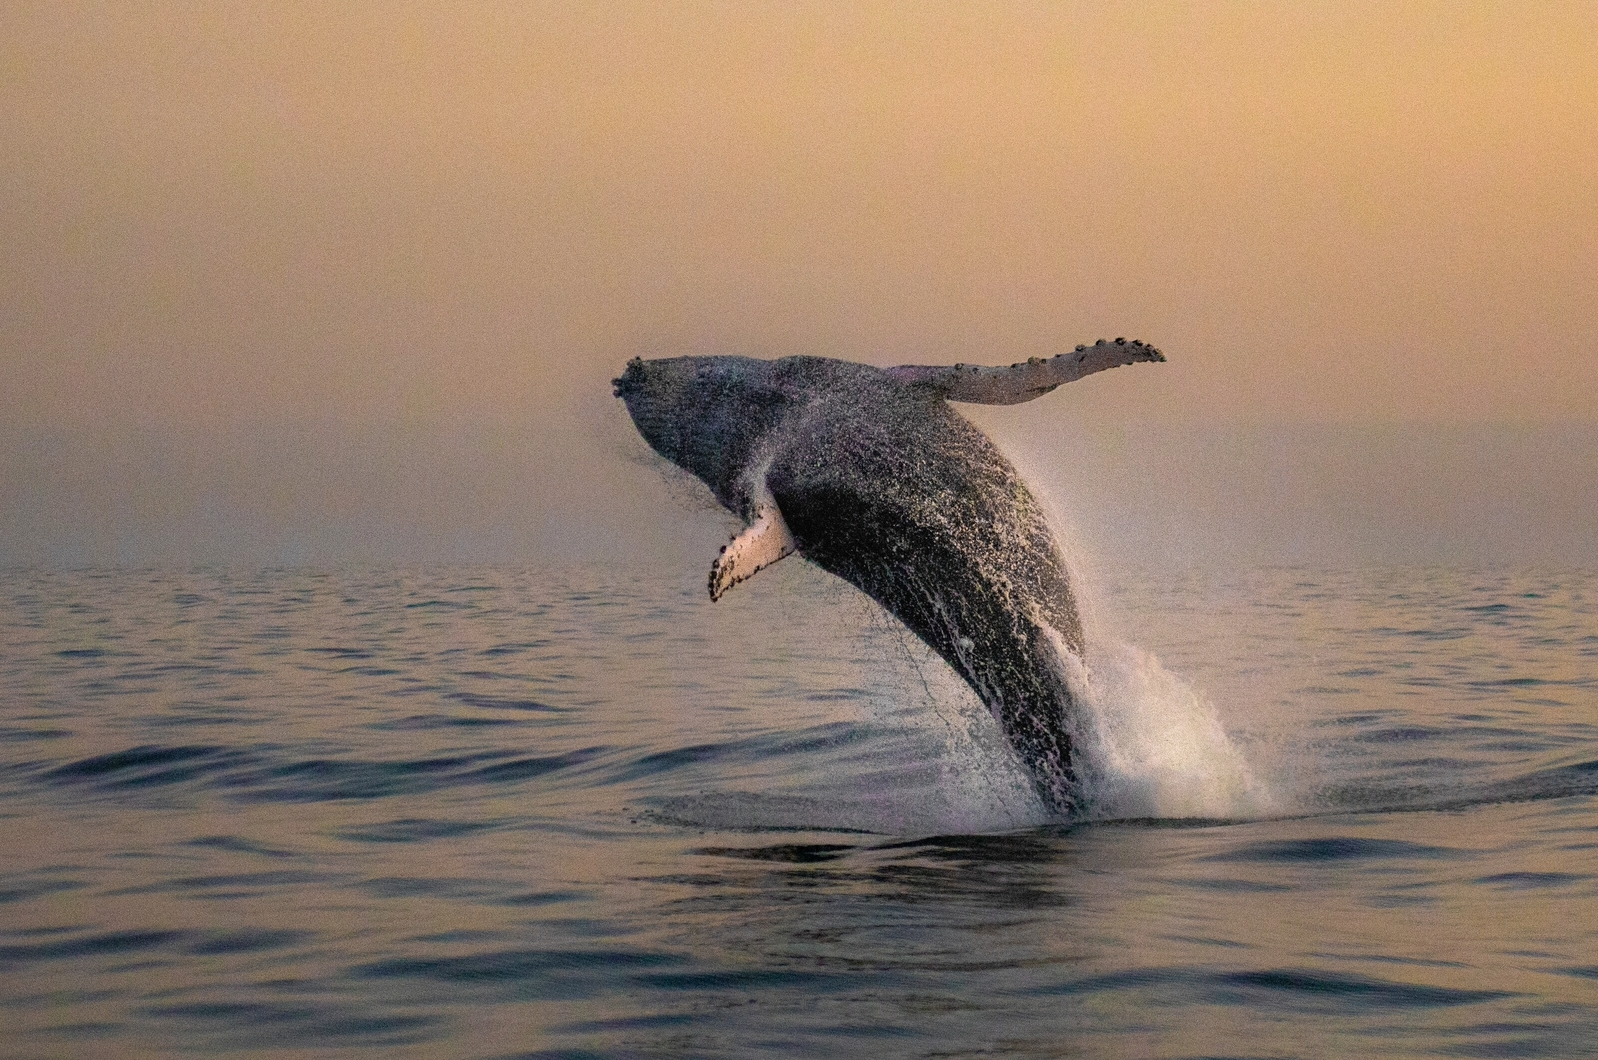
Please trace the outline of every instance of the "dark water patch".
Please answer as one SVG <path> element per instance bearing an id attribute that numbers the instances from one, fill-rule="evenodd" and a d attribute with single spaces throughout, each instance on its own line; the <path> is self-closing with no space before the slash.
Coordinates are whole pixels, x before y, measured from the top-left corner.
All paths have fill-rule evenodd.
<path id="1" fill-rule="evenodd" d="M 1175 886 L 1196 890 L 1235 894 L 1288 892 L 1294 890 L 1292 886 L 1285 884 L 1236 879 L 1192 878 L 1190 879 L 1175 879 L 1171 881 Z"/>
<path id="2" fill-rule="evenodd" d="M 187 952 L 201 956 L 208 956 L 263 952 L 288 948 L 315 936 L 310 931 L 246 929 L 226 932 L 210 932 L 190 943 L 186 948 Z"/>
<path id="3" fill-rule="evenodd" d="M 1459 737 L 1478 738 L 1494 738 L 1506 740 L 1522 740 L 1534 734 L 1526 729 L 1510 727 L 1499 724 L 1470 724 L 1454 730 L 1454 735 Z"/>
<path id="4" fill-rule="evenodd" d="M 221 873 L 170 877 L 159 881 L 120 888 L 106 892 L 107 896 L 118 896 L 144 894 L 184 894 L 196 897 L 216 899 L 243 897 L 268 892 L 281 887 L 317 885 L 328 882 L 332 877 L 325 873 L 286 869 L 251 873 Z"/>
<path id="5" fill-rule="evenodd" d="M 1087 995 L 1173 984 L 1186 984 L 1195 978 L 1193 970 L 1183 967 L 1134 967 L 1115 972 L 1037 985 L 1021 993 L 1038 996 L 1073 995 Z"/>
<path id="6" fill-rule="evenodd" d="M 215 662 L 203 661 L 170 661 L 137 666 L 129 666 L 118 675 L 124 679 L 145 679 L 149 677 L 188 673 L 217 673 L 221 670 Z"/>
<path id="7" fill-rule="evenodd" d="M 468 835 L 496 827 L 499 822 L 492 820 L 466 821 L 406 818 L 385 822 L 356 826 L 336 830 L 331 834 L 346 841 L 373 843 L 406 843 Z"/>
<path id="8" fill-rule="evenodd" d="M 548 891 L 533 891 L 504 896 L 498 899 L 498 904 L 510 906 L 533 907 L 583 901 L 590 897 L 588 892 L 573 890 L 550 890 Z"/>
<path id="9" fill-rule="evenodd" d="M 589 747 L 558 755 L 519 757 L 478 768 L 462 778 L 468 782 L 493 783 L 509 783 L 538 778 L 562 770 L 581 765 L 606 753 L 610 749 L 603 747 Z"/>
<path id="10" fill-rule="evenodd" d="M 1363 900 L 1366 906 L 1376 909 L 1392 909 L 1429 906 L 1439 904 L 1440 899 L 1434 895 L 1402 893 L 1380 893 Z"/>
<path id="11" fill-rule="evenodd" d="M 1167 940 L 1202 946 L 1232 949 L 1244 949 L 1253 948 L 1252 944 L 1226 939 L 1204 936 L 1197 936 L 1178 934 L 1169 934 L 1164 936 Z"/>
<path id="12" fill-rule="evenodd" d="M 845 722 L 814 726 L 799 733 L 751 741 L 750 746 L 755 749 L 781 755 L 802 754 L 835 749 L 851 744 L 869 742 L 869 732 L 862 726 Z"/>
<path id="13" fill-rule="evenodd" d="M 1413 758 L 1395 758 L 1384 763 L 1385 767 L 1402 771 L 1463 772 L 1469 770 L 1479 764 L 1476 760 L 1435 756 Z"/>
<path id="14" fill-rule="evenodd" d="M 242 801 L 301 802 L 365 799 L 429 792 L 466 785 L 513 783 L 541 777 L 588 761 L 607 750 L 601 747 L 583 748 L 559 755 L 518 757 L 507 751 L 488 751 L 410 759 L 386 760 L 322 758 L 291 759 L 279 748 L 260 746 L 247 751 L 212 745 L 165 746 L 143 745 L 124 751 L 100 755 L 40 771 L 37 775 L 51 785 L 83 787 L 108 793 L 184 784 L 203 790 L 217 790 Z"/>
<path id="15" fill-rule="evenodd" d="M 616 768 L 608 779 L 612 782 L 626 782 L 657 776 L 690 766 L 730 760 L 741 760 L 764 757 L 774 752 L 773 744 L 779 742 L 770 737 L 754 737 L 744 739 L 689 745 L 645 754 L 632 759 Z"/>
<path id="16" fill-rule="evenodd" d="M 300 802 L 351 799 L 370 799 L 432 791 L 458 781 L 461 774 L 500 756 L 480 753 L 406 760 L 382 761 L 342 759 L 313 759 L 288 762 L 227 779 L 229 786 L 238 789 L 239 797 L 255 800 Z"/>
<path id="17" fill-rule="evenodd" d="M 82 929 L 78 927 L 58 924 L 28 927 L 0 932 L 6 936 L 16 938 L 33 938 L 52 937 L 69 935 Z"/>
<path id="18" fill-rule="evenodd" d="M 459 899 L 481 899 L 497 897 L 498 889 L 477 880 L 447 877 L 397 876 L 384 876 L 362 881 L 357 886 L 362 890 L 381 898 L 397 898 L 420 897 Z"/>
<path id="19" fill-rule="evenodd" d="M 420 731 L 457 728 L 476 728 L 515 727 L 525 724 L 521 719 L 434 714 L 417 714 L 401 718 L 371 723 L 369 728 L 375 731 Z"/>
<path id="20" fill-rule="evenodd" d="M 199 848 L 251 854 L 275 858 L 285 858 L 294 856 L 292 852 L 281 848 L 271 847 L 237 836 L 218 835 L 195 838 L 187 841 L 185 845 Z"/>
<path id="21" fill-rule="evenodd" d="M 1049 826 L 1031 831 L 994 834 L 949 835 L 883 843 L 874 848 L 883 851 L 901 851 L 910 854 L 963 865 L 1027 865 L 1053 861 L 1060 857 L 1061 849 L 1058 840 L 1069 833 L 1070 829 Z"/>
<path id="22" fill-rule="evenodd" d="M 1520 996 L 1511 991 L 1463 989 L 1304 969 L 1272 969 L 1267 970 L 1227 973 L 1206 977 L 1217 989 L 1218 998 L 1234 1003 L 1255 1001 L 1254 994 L 1265 993 L 1275 996 L 1290 1004 L 1296 1002 L 1314 1007 L 1330 1004 L 1355 1010 L 1370 1008 L 1423 1009 L 1472 1004 Z"/>
<path id="23" fill-rule="evenodd" d="M 529 641 L 497 644 L 488 648 L 480 650 L 477 655 L 491 657 L 524 654 L 529 651 L 548 647 L 550 642 L 546 640 L 533 640 Z"/>
<path id="24" fill-rule="evenodd" d="M 1352 741 L 1367 743 L 1387 743 L 1438 739 L 1451 735 L 1445 730 L 1427 726 L 1391 726 L 1360 733 L 1347 738 Z"/>
<path id="25" fill-rule="evenodd" d="M 711 761 L 734 752 L 739 745 L 736 741 L 692 745 L 648 754 L 635 759 L 623 776 L 628 779 L 660 773 L 686 765 Z"/>
<path id="26" fill-rule="evenodd" d="M 76 734 L 71 730 L 58 728 L 47 728 L 8 726 L 0 726 L 0 744 L 27 741 L 47 741 L 71 737 Z"/>
<path id="27" fill-rule="evenodd" d="M 94 647 L 92 648 L 63 649 L 54 653 L 56 657 L 70 659 L 87 659 L 104 657 L 113 653 L 109 649 Z"/>
<path id="28" fill-rule="evenodd" d="M 1386 632 L 1393 636 L 1426 641 L 1447 641 L 1463 639 L 1471 635 L 1470 630 L 1463 628 L 1434 629 L 1430 628 L 1413 628 L 1382 631 L 1376 632 Z"/>
<path id="29" fill-rule="evenodd" d="M 758 795 L 744 791 L 707 791 L 701 795 L 654 796 L 648 806 L 638 807 L 634 820 L 672 828 L 709 828 L 734 835 L 761 835 L 765 833 L 825 833 L 831 835 L 880 836 L 886 833 L 843 822 L 837 806 L 800 795 Z"/>
<path id="30" fill-rule="evenodd" d="M 696 849 L 693 853 L 709 856 L 715 856 L 746 860 L 799 864 L 804 864 L 834 861 L 844 857 L 858 849 L 854 845 L 842 844 L 778 844 L 769 846 L 753 847 L 707 847 Z"/>
<path id="31" fill-rule="evenodd" d="M 243 1048 L 257 1049 L 263 1046 L 325 1049 L 331 1046 L 394 1046 L 416 1044 L 435 1038 L 447 1021 L 443 1016 L 431 1014 L 390 1014 L 372 1015 L 354 1006 L 297 1002 L 210 1001 L 144 1005 L 137 1011 L 146 1016 L 210 1026 L 206 1029 Z"/>
<path id="32" fill-rule="evenodd" d="M 1581 966 L 1571 966 L 1552 969 L 1558 974 L 1589 980 L 1598 980 L 1598 965 L 1583 965 Z"/>
<path id="33" fill-rule="evenodd" d="M 1531 707 L 1545 707 L 1563 709 L 1576 705 L 1577 701 L 1558 698 L 1550 696 L 1517 696 L 1513 701 L 1519 705 Z"/>
<path id="34" fill-rule="evenodd" d="M 805 694 L 804 698 L 813 702 L 845 702 L 865 699 L 869 698 L 869 694 L 866 690 L 857 688 L 837 688 L 829 690 L 810 692 Z"/>
<path id="35" fill-rule="evenodd" d="M 47 770 L 41 776 L 47 781 L 60 784 L 88 784 L 103 788 L 133 788 L 180 783 L 202 775 L 251 761 L 254 757 L 239 750 L 217 745 L 188 745 L 176 746 L 140 745 L 126 750 L 86 758 Z"/>
<path id="36" fill-rule="evenodd" d="M 432 944 L 474 942 L 499 938 L 499 933 L 495 931 L 459 928 L 440 932 L 409 936 L 404 940 L 408 943 L 428 945 Z"/>
<path id="37" fill-rule="evenodd" d="M 457 601 L 438 599 L 428 599 L 403 605 L 405 610 L 440 610 L 451 611 L 472 610 L 476 608 L 476 603 L 469 601 Z"/>
<path id="38" fill-rule="evenodd" d="M 171 949 L 178 943 L 190 937 L 190 933 L 176 930 L 124 930 L 65 938 L 44 942 L 21 944 L 0 944 L 0 969 L 19 969 L 41 961 L 83 958 L 100 958 L 159 949 Z"/>
<path id="39" fill-rule="evenodd" d="M 25 874 L 0 876 L 0 904 L 24 901 L 48 895 L 82 889 L 90 886 L 89 881 L 73 877 L 44 874 Z"/>
<path id="40" fill-rule="evenodd" d="M 238 778 L 239 797 L 264 801 L 311 801 L 382 798 L 394 795 L 425 793 L 463 785 L 511 783 L 540 777 L 583 763 L 601 753 L 605 748 L 586 748 L 560 755 L 511 758 L 504 752 L 481 753 L 410 760 L 384 761 L 322 759 L 294 762 L 263 771 L 262 775 Z"/>
<path id="41" fill-rule="evenodd" d="M 50 1028 L 48 1038 L 59 1040 L 88 1040 L 111 1037 L 127 1029 L 123 1024 L 106 1021 L 85 1020 L 53 1024 Z M 33 1037 L 46 1037 L 36 1033 Z"/>
<path id="42" fill-rule="evenodd" d="M 310 647 L 303 650 L 311 654 L 322 654 L 343 659 L 370 659 L 374 657 L 374 653 L 368 649 L 341 647 Z"/>
<path id="43" fill-rule="evenodd" d="M 1539 770 L 1516 778 L 1482 783 L 1455 782 L 1430 785 L 1371 783 L 1331 785 L 1316 794 L 1327 813 L 1344 812 L 1383 813 L 1458 811 L 1494 805 L 1536 802 L 1598 794 L 1598 761 Z"/>
<path id="44" fill-rule="evenodd" d="M 499 697 L 473 693 L 459 692 L 447 693 L 447 698 L 477 708 L 491 710 L 505 710 L 521 712 L 552 713 L 567 713 L 566 709 L 550 705 L 536 700 L 523 698 Z"/>
<path id="45" fill-rule="evenodd" d="M 592 996 L 596 991 L 623 990 L 636 986 L 641 971 L 681 965 L 688 960 L 683 954 L 641 950 L 608 949 L 602 950 L 510 949 L 447 957 L 390 959 L 358 965 L 350 970 L 354 977 L 368 979 L 417 979 L 461 985 L 483 985 L 510 991 L 514 996 L 547 1000 L 573 1000 Z"/>
<path id="46" fill-rule="evenodd" d="M 1504 802 L 1524 802 L 1598 794 L 1598 761 L 1590 761 L 1540 770 L 1521 777 L 1488 785 L 1483 789 L 1481 801 Z"/>
<path id="47" fill-rule="evenodd" d="M 715 992 L 798 991 L 807 994 L 834 992 L 858 985 L 861 977 L 851 973 L 768 967 L 758 969 L 736 968 L 675 972 L 644 972 L 633 977 L 641 985 L 665 991 Z M 890 989 L 897 984 L 899 978 L 874 966 L 873 982 L 880 989 Z M 941 970 L 960 971 L 968 968 L 962 965 Z M 980 964 L 969 970 L 982 970 Z"/>
<path id="48" fill-rule="evenodd" d="M 1470 740 L 1470 749 L 1477 752 L 1492 751 L 1525 754 L 1530 754 L 1548 751 L 1564 745 L 1567 741 L 1529 738 L 1499 738 L 1495 739 Z M 1466 772 L 1475 764 L 1467 760 L 1444 760 L 1450 762 L 1462 772 Z"/>
<path id="49" fill-rule="evenodd" d="M 1228 863 L 1316 863 L 1362 860 L 1457 858 L 1469 856 L 1470 852 L 1398 840 L 1347 836 L 1311 839 L 1257 842 L 1223 852 L 1202 857 L 1200 861 Z"/>
<path id="50" fill-rule="evenodd" d="M 1566 886 L 1574 883 L 1585 882 L 1594 878 L 1590 875 L 1555 872 L 1505 872 L 1476 878 L 1473 882 L 1478 884 L 1516 890 L 1524 890 Z"/>
<path id="51" fill-rule="evenodd" d="M 632 1016 L 603 1019 L 575 1021 L 558 1025 L 552 1028 L 559 1033 L 578 1034 L 590 1034 L 607 1032 L 647 1030 L 692 1025 L 698 1017 L 691 1013 L 665 1013 L 643 1016 Z M 561 1051 L 517 1054 L 517 1059 L 526 1058 L 584 1057 L 598 1055 L 580 1051 L 576 1052 Z"/>
<path id="52" fill-rule="evenodd" d="M 1395 712 L 1390 711 L 1370 712 L 1343 713 L 1332 716 L 1313 719 L 1312 724 L 1319 728 L 1351 728 L 1372 724 L 1400 716 Z"/>

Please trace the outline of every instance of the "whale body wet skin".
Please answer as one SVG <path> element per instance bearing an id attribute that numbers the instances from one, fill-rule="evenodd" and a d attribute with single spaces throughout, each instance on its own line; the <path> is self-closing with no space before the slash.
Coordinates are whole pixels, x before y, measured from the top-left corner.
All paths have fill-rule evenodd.
<path id="1" fill-rule="evenodd" d="M 870 595 L 954 668 L 995 716 L 1049 811 L 1067 815 L 1077 806 L 1072 761 L 1073 702 L 1058 652 L 1082 653 L 1084 635 L 1065 565 L 1040 505 L 993 443 L 947 404 L 951 400 L 1005 405 L 1031 399 L 1075 378 L 1121 364 L 1165 360 L 1158 350 L 1139 342 L 1100 342 L 1068 354 L 998 368 L 909 366 L 887 368 L 803 355 L 770 361 L 731 356 L 634 359 L 613 384 L 642 436 L 655 451 L 705 482 L 719 502 L 748 523 L 711 566 L 709 587 L 712 598 L 793 551 Z"/>

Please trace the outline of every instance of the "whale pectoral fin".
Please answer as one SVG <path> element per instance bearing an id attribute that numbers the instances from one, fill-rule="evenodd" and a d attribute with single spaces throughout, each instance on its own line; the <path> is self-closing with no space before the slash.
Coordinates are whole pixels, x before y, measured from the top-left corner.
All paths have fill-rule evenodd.
<path id="1" fill-rule="evenodd" d="M 960 364 L 949 366 L 928 366 L 906 365 L 885 369 L 886 374 L 904 384 L 953 401 L 1003 405 L 1020 403 L 1048 393 L 1060 385 L 1106 369 L 1139 362 L 1163 362 L 1166 357 L 1157 349 L 1136 340 L 1117 339 L 1113 343 L 1102 339 L 1091 346 L 1078 346 L 1075 351 L 1046 359 L 1036 358 L 1007 366 L 994 367 Z"/>
<path id="2" fill-rule="evenodd" d="M 767 503 L 757 508 L 754 521 L 725 546 L 713 564 L 709 576 L 708 587 L 712 601 L 718 600 L 728 589 L 793 552 L 797 546 L 781 513 L 774 503 Z"/>

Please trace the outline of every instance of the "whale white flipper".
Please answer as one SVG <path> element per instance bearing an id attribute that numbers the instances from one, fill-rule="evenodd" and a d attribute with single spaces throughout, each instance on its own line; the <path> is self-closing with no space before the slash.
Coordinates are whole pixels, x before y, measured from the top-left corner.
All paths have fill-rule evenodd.
<path id="1" fill-rule="evenodd" d="M 712 601 L 718 600 L 730 588 L 796 550 L 796 543 L 776 504 L 768 501 L 757 507 L 754 519 L 750 526 L 733 537 L 714 562 L 709 575 L 708 587 Z"/>
<path id="2" fill-rule="evenodd" d="M 948 366 L 906 365 L 885 369 L 886 374 L 903 384 L 928 391 L 948 400 L 984 404 L 1006 405 L 1024 402 L 1048 393 L 1063 384 L 1106 369 L 1139 362 L 1162 362 L 1166 359 L 1158 349 L 1136 340 L 1118 339 L 1112 342 L 1101 339 L 1092 346 L 1078 346 L 1075 351 L 1046 359 L 1035 358 L 1007 366 L 992 367 L 967 364 Z"/>

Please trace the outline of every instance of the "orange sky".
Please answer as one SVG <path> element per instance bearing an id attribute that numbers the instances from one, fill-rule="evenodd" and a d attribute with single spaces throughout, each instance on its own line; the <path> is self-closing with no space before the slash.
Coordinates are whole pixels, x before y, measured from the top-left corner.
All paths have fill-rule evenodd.
<path id="1" fill-rule="evenodd" d="M 1598 410 L 1598 76 L 1598 5 L 1573 4 L 839 4 L 71 3 L 7 3 L 0 20 L 0 222 L 4 227 L 1 413 L 24 421 L 535 415 L 556 397 L 599 385 L 634 351 L 812 352 L 875 360 L 1014 359 L 1106 335 L 1142 336 L 1173 356 L 1161 374 L 1098 387 L 1120 410 L 1202 419 L 1590 419 Z"/>
<path id="2" fill-rule="evenodd" d="M 530 431 L 531 461 L 617 431 L 606 382 L 629 356 L 700 352 L 833 355 L 884 363 L 1016 359 L 1120 334 L 1160 345 L 1171 363 L 1088 379 L 1054 413 L 1102 421 L 1360 424 L 1598 422 L 1598 6 L 1591 3 L 1038 4 L 454 3 L 88 3 L 11 0 L 0 9 L 0 414 L 7 429 L 64 431 L 99 445 L 130 430 L 221 431 L 256 425 L 518 423 Z"/>

